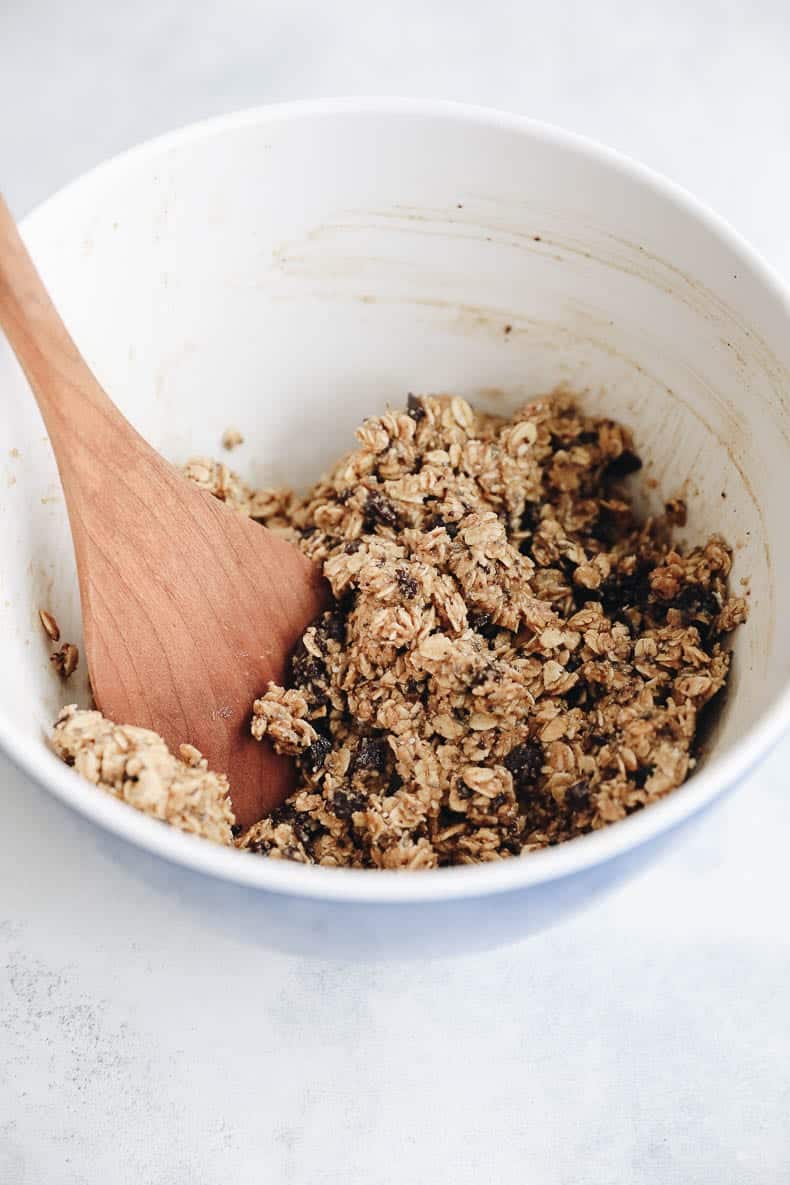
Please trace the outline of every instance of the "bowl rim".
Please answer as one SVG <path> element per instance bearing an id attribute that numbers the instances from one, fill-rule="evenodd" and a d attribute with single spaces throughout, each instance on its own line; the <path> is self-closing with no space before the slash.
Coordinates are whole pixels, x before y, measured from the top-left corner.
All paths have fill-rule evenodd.
<path id="1" fill-rule="evenodd" d="M 700 772 L 662 801 L 609 827 L 520 858 L 483 864 L 423 871 L 408 876 L 399 871 L 331 869 L 282 860 L 243 858 L 241 852 L 191 836 L 144 815 L 86 782 L 39 742 L 18 733 L 11 720 L 0 711 L 0 747 L 21 771 L 94 823 L 120 837 L 170 861 L 239 885 L 307 898 L 358 903 L 408 903 L 460 899 L 528 888 L 587 870 L 653 839 L 691 817 L 751 771 L 790 727 L 790 677 L 776 698 L 726 757 L 713 757 Z M 59 204 L 177 146 L 222 134 L 246 126 L 343 115 L 372 114 L 440 119 L 457 124 L 516 132 L 597 162 L 642 185 L 706 226 L 785 308 L 790 323 L 790 292 L 778 275 L 728 223 L 678 185 L 638 162 L 593 140 L 528 117 L 484 107 L 447 101 L 391 97 L 344 97 L 264 105 L 206 119 L 143 142 L 115 156 L 76 178 L 37 206 L 21 223 L 22 234 L 34 233 Z"/>

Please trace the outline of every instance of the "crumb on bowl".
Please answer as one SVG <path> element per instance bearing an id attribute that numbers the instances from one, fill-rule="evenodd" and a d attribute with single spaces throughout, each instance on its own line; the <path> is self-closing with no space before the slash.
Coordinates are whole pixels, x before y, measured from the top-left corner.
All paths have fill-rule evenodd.
<path id="1" fill-rule="evenodd" d="M 139 810 L 185 831 L 224 844 L 231 844 L 234 821 L 226 776 L 209 771 L 205 760 L 193 746 L 181 745 L 182 760 L 170 753 L 163 739 L 150 729 L 113 724 L 98 712 L 69 705 L 62 709 L 54 727 L 52 741 L 55 752 L 89 781 Z"/>
<path id="2" fill-rule="evenodd" d="M 77 646 L 67 641 L 61 648 L 50 655 L 50 661 L 61 679 L 66 680 L 74 673 L 78 666 L 79 658 L 79 651 Z"/>
<path id="3" fill-rule="evenodd" d="M 60 629 L 56 618 L 49 611 L 40 608 L 38 612 L 40 622 L 46 633 L 52 642 L 57 643 L 60 639 Z"/>

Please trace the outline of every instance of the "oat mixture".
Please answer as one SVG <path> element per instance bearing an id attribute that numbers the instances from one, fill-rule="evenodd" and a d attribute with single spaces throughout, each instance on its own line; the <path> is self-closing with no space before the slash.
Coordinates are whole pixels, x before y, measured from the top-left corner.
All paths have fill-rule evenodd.
<path id="1" fill-rule="evenodd" d="M 61 711 L 53 731 L 53 745 L 58 755 L 87 779 L 134 807 L 185 831 L 225 844 L 231 844 L 234 820 L 225 776 L 211 772 L 198 750 L 189 745 L 180 745 L 180 759 L 171 754 L 162 738 L 152 731 L 140 727 L 118 725 L 106 719 L 97 711 L 81 710 L 70 704 Z"/>
<path id="2" fill-rule="evenodd" d="M 252 707 L 252 732 L 296 760 L 300 785 L 283 806 L 233 841 L 246 851 L 329 866 L 425 868 L 515 857 L 604 826 L 642 808 L 679 786 L 691 768 L 700 711 L 725 684 L 730 660 L 722 638 L 746 618 L 745 601 L 727 596 L 731 551 L 719 537 L 684 553 L 672 542 L 672 527 L 685 524 L 685 506 L 676 498 L 662 516 L 639 521 L 622 482 L 641 467 L 629 430 L 610 420 L 584 416 L 569 395 L 536 399 L 508 420 L 476 412 L 459 397 L 409 397 L 408 410 L 370 419 L 357 432 L 359 447 L 303 498 L 287 490 L 251 490 L 223 464 L 200 459 L 186 465 L 185 475 L 233 507 L 287 536 L 323 568 L 336 604 L 306 631 L 295 651 L 288 688 L 269 685 Z M 147 810 L 140 770 L 156 769 L 169 790 L 156 798 L 154 814 L 228 843 L 232 821 L 224 778 L 171 756 L 154 734 L 122 728 L 68 708 L 56 728 L 55 746 L 93 780 Z M 193 799 L 182 785 L 191 770 Z M 118 754 L 119 734 L 129 746 Z"/>

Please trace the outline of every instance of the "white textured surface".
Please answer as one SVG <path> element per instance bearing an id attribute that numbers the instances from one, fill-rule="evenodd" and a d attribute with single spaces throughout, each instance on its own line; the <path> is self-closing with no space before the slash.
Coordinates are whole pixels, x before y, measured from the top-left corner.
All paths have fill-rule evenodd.
<path id="1" fill-rule="evenodd" d="M 653 866 L 567 924 L 500 952 L 429 963 L 358 964 L 302 958 L 270 946 L 231 917 L 236 895 L 105 839 L 0 762 L 0 1183 L 63 1183 L 363 1182 L 370 1185 L 435 1181 L 593 1185 L 781 1182 L 790 1176 L 787 992 L 790 938 L 787 925 L 790 741 L 745 785 Z M 89 0 L 66 6 L 31 0 L 0 13 L 0 110 L 4 111 L 4 187 L 18 214 L 88 166 L 138 140 L 190 119 L 266 100 L 357 92 L 437 95 L 510 107 L 593 135 L 668 173 L 731 219 L 789 279 L 787 127 L 789 31 L 784 3 L 666 4 L 649 12 L 610 0 L 596 5 L 402 4 L 388 12 L 361 3 L 269 5 L 147 0 L 121 11 Z"/>

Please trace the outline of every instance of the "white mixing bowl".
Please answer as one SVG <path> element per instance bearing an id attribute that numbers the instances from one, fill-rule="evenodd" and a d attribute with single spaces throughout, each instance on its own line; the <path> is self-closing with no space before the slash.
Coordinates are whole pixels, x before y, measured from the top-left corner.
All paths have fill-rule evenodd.
<path id="1" fill-rule="evenodd" d="M 276 107 L 210 121 L 137 148 L 72 184 L 26 219 L 22 231 L 77 341 L 103 384 L 143 435 L 175 462 L 195 453 L 217 454 L 222 430 L 236 424 L 249 442 L 231 458 L 253 481 L 307 483 L 350 444 L 353 427 L 366 415 L 403 401 L 407 392 L 452 391 L 499 412 L 561 383 L 584 392 L 587 404 L 629 422 L 662 494 L 686 493 L 691 541 L 720 530 L 736 547 L 733 585 L 750 582 L 751 618 L 736 634 L 733 678 L 705 759 L 683 789 L 622 823 L 556 848 L 501 863 L 415 874 L 327 870 L 245 856 L 167 829 L 83 782 L 49 753 L 44 737 L 62 700 L 86 695 L 85 681 L 65 691 L 52 672 L 37 608 L 54 610 L 66 638 L 80 642 L 80 616 L 69 528 L 53 459 L 32 399 L 5 343 L 0 343 L 4 469 L 0 491 L 0 632 L 5 674 L 0 687 L 0 745 L 33 778 L 101 826 L 173 861 L 247 886 L 291 897 L 290 917 L 346 927 L 350 903 L 380 931 L 383 902 L 418 909 L 421 929 L 469 927 L 470 912 L 429 904 L 505 894 L 474 923 L 493 935 L 494 917 L 513 935 L 570 907 L 637 859 L 599 866 L 672 829 L 740 780 L 790 721 L 790 638 L 780 608 L 790 601 L 790 549 L 785 544 L 790 493 L 790 306 L 778 279 L 729 228 L 677 188 L 607 150 L 522 118 L 440 103 L 347 100 Z M 302 916 L 295 897 L 312 899 Z"/>

